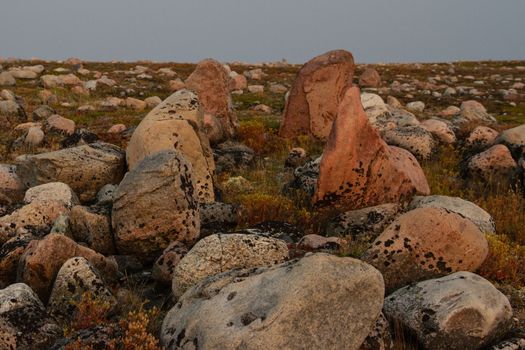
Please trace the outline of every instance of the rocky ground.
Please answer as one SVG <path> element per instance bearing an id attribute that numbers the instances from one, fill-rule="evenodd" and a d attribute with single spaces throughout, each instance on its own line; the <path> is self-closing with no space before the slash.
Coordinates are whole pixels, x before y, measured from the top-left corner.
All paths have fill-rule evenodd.
<path id="1" fill-rule="evenodd" d="M 525 61 L 456 62 L 432 64 L 355 64 L 352 54 L 339 49 L 317 57 L 302 66 L 279 62 L 253 65 L 205 60 L 197 64 L 138 62 L 97 63 L 71 59 L 62 62 L 0 60 L 0 289 L 0 349 L 271 349 L 276 348 L 369 349 L 525 349 Z"/>

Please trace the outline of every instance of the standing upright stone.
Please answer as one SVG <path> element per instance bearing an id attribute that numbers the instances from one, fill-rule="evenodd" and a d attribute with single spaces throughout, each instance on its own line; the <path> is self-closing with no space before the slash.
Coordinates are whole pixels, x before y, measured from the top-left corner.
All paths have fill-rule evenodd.
<path id="1" fill-rule="evenodd" d="M 194 72 L 188 78 L 185 82 L 186 88 L 196 92 L 203 107 L 205 113 L 212 115 L 219 120 L 222 128 L 222 133 L 215 139 L 210 139 L 214 144 L 234 136 L 238 127 L 237 117 L 233 109 L 230 92 L 230 78 L 228 73 L 221 63 L 212 59 L 206 59 L 198 63 Z"/>
<path id="2" fill-rule="evenodd" d="M 171 242 L 177 241 L 190 245 L 199 237 L 200 219 L 196 196 L 193 184 L 191 164 L 187 162 L 180 152 L 163 150 L 143 159 L 132 171 L 128 172 L 120 184 L 114 199 L 112 213 L 112 222 L 117 250 L 120 254 L 136 256 L 143 261 L 150 262 L 157 258 Z"/>
<path id="3" fill-rule="evenodd" d="M 393 203 L 408 199 L 416 193 L 426 194 L 430 192 L 426 178 L 419 164 L 413 155 L 405 150 L 387 145 L 368 121 L 360 101 L 359 88 L 352 87 L 348 89 L 338 109 L 338 114 L 324 150 L 320 166 L 320 173 L 314 198 L 314 203 L 321 205 L 334 205 L 343 209 L 357 209 L 387 203 Z"/>
<path id="4" fill-rule="evenodd" d="M 310 135 L 323 140 L 327 138 L 337 113 L 338 106 L 346 90 L 351 85 L 355 67 L 352 54 L 344 50 L 337 50 L 328 52 L 312 59 L 301 68 L 290 92 L 285 108 L 284 117 L 280 131 L 280 137 L 294 137 L 300 135 Z"/>
<path id="5" fill-rule="evenodd" d="M 141 122 L 133 134 L 126 150 L 126 156 L 130 171 L 134 169 L 144 158 L 162 150 L 178 150 L 191 163 L 193 170 L 193 176 L 195 188 L 199 202 L 205 203 L 214 201 L 213 177 L 215 166 L 213 155 L 208 139 L 203 128 L 203 113 L 197 96 L 189 90 L 180 90 L 171 95 L 148 114 Z"/>

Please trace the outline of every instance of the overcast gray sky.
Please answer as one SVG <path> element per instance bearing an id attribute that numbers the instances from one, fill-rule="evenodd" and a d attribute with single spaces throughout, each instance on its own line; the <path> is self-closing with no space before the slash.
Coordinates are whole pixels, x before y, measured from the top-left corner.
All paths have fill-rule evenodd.
<path id="1" fill-rule="evenodd" d="M 0 0 L 0 57 L 12 57 L 56 59 L 75 57 L 91 60 L 128 60 L 149 59 L 163 61 L 193 62 L 209 56 L 224 61 L 242 60 L 252 62 L 270 61 L 285 58 L 292 62 L 303 62 L 316 55 L 332 49 L 343 48 L 351 51 L 358 62 L 438 61 L 494 59 L 525 59 L 525 0 L 230 0 Z"/>

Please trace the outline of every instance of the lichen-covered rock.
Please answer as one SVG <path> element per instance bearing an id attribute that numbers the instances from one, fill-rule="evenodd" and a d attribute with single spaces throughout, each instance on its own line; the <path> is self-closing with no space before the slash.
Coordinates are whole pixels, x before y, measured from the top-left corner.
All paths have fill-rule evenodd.
<path id="1" fill-rule="evenodd" d="M 216 146 L 214 150 L 214 154 L 216 161 L 217 167 L 217 171 L 220 172 L 232 170 L 238 167 L 246 167 L 252 165 L 255 155 L 254 150 L 245 145 L 241 143 L 231 141 L 227 141 Z"/>
<path id="2" fill-rule="evenodd" d="M 480 179 L 486 182 L 501 183 L 512 183 L 517 173 L 517 163 L 513 158 L 508 148 L 505 145 L 499 144 L 493 146 L 487 150 L 474 156 L 468 161 L 467 168 L 468 172 L 471 177 Z"/>
<path id="3" fill-rule="evenodd" d="M 190 246 L 198 238 L 200 227 L 200 214 L 198 210 L 197 195 L 194 189 L 191 164 L 187 162 L 179 152 L 172 150 L 159 152 L 145 158 L 134 169 L 127 173 L 119 187 L 113 203 L 112 216 L 112 225 L 114 232 L 116 247 L 120 254 L 135 255 L 143 261 L 153 261 L 172 241 L 179 241 Z"/>
<path id="4" fill-rule="evenodd" d="M 221 137 L 215 138 L 214 142 L 219 142 L 222 140 L 228 139 L 234 136 L 238 127 L 237 117 L 233 108 L 230 93 L 230 77 L 222 64 L 215 60 L 211 59 L 206 59 L 198 63 L 194 72 L 189 76 L 185 82 L 186 88 L 196 92 L 201 103 L 205 113 L 208 113 L 218 118 L 222 127 L 221 133 Z"/>
<path id="5" fill-rule="evenodd" d="M 317 187 L 317 182 L 319 177 L 320 165 L 322 158 L 322 156 L 307 162 L 302 166 L 297 167 L 293 172 L 294 178 L 290 184 L 287 184 L 289 188 L 299 189 L 307 193 L 310 197 L 314 195 Z"/>
<path id="6" fill-rule="evenodd" d="M 320 168 L 320 173 L 313 202 L 322 206 L 330 205 L 345 209 L 357 209 L 387 203 L 395 203 L 411 197 L 415 194 L 429 194 L 430 190 L 424 174 L 416 159 L 409 152 L 396 147 L 389 147 L 380 137 L 376 130 L 370 125 L 361 105 L 359 90 L 355 88 L 349 88 L 338 109 L 338 115 L 323 153 Z"/>
<path id="7" fill-rule="evenodd" d="M 237 205 L 219 202 L 200 204 L 199 206 L 201 222 L 201 236 L 207 235 L 211 233 L 222 232 L 226 232 L 236 226 L 240 222 L 241 212 L 241 208 Z"/>
<path id="8" fill-rule="evenodd" d="M 336 117 L 338 106 L 347 88 L 351 85 L 355 67 L 352 53 L 342 50 L 328 52 L 312 59 L 301 68 L 294 82 L 286 103 L 283 120 L 279 133 L 281 137 L 287 138 L 302 135 L 311 135 L 319 139 L 325 139 L 329 136 L 332 125 Z"/>
<path id="9" fill-rule="evenodd" d="M 173 242 L 165 249 L 160 257 L 156 261 L 153 266 L 152 273 L 152 277 L 157 281 L 167 285 L 171 285 L 173 278 L 173 273 L 176 267 L 184 256 L 188 253 L 188 248 L 183 244 L 179 242 Z"/>
<path id="10" fill-rule="evenodd" d="M 404 109 L 400 108 L 392 107 L 390 105 L 386 106 L 387 112 L 379 114 L 379 115 L 373 118 L 370 115 L 370 110 L 366 112 L 370 122 L 377 130 L 382 131 L 390 129 L 419 126 L 421 124 L 414 114 Z"/>
<path id="11" fill-rule="evenodd" d="M 475 271 L 484 261 L 488 254 L 488 244 L 485 237 L 474 223 L 458 214 L 439 208 L 426 207 L 413 210 L 402 215 L 392 222 L 382 234 L 373 242 L 371 247 L 364 254 L 362 259 L 377 268 L 383 274 L 387 291 L 392 291 L 411 283 L 425 279 L 437 277 L 458 271 Z"/>
<path id="12" fill-rule="evenodd" d="M 104 255 L 110 255 L 115 254 L 115 249 L 111 229 L 110 208 L 104 207 L 96 207 L 74 206 L 71 210 L 69 219 L 70 232 L 76 242 L 84 242 L 89 247 L 95 251 Z"/>
<path id="13" fill-rule="evenodd" d="M 24 203 L 29 204 L 34 202 L 43 201 L 56 201 L 62 203 L 65 207 L 70 208 L 78 203 L 79 201 L 76 195 L 73 191 L 67 184 L 59 182 L 51 182 L 29 188 L 26 192 L 24 196 Z"/>
<path id="14" fill-rule="evenodd" d="M 419 126 L 407 126 L 409 127 L 404 127 L 385 130 L 382 135 L 387 144 L 399 147 L 407 150 L 417 157 L 419 159 L 428 159 L 432 154 L 436 145 L 432 134 L 423 127 Z"/>
<path id="15" fill-rule="evenodd" d="M 483 149 L 491 146 L 495 143 L 497 138 L 499 134 L 498 131 L 486 126 L 477 126 L 470 134 L 466 140 L 466 144 L 470 147 L 474 147 Z"/>
<path id="16" fill-rule="evenodd" d="M 116 146 L 104 143 L 95 143 L 93 144 L 64 149 L 57 151 L 33 155 L 24 155 L 16 158 L 17 167 L 16 171 L 21 180 L 26 186 L 30 187 L 51 182 L 62 182 L 68 184 L 75 192 L 83 202 L 94 200 L 99 189 L 107 183 L 119 183 L 125 173 L 125 161 L 124 152 Z"/>
<path id="17" fill-rule="evenodd" d="M 452 197 L 436 195 L 431 196 L 416 196 L 410 204 L 409 206 L 409 210 L 426 207 L 442 208 L 460 215 L 470 220 L 484 233 L 496 233 L 495 223 L 490 214 L 475 204 L 458 197 Z"/>
<path id="18" fill-rule="evenodd" d="M 215 167 L 212 150 L 203 129 L 203 113 L 196 95 L 188 90 L 182 90 L 174 93 L 149 113 L 141 122 L 135 130 L 127 147 L 126 156 L 128 164 L 130 170 L 134 169 L 144 158 L 159 151 L 176 149 L 191 163 L 193 171 L 194 186 L 200 202 L 214 202 L 213 178 Z"/>
<path id="19" fill-rule="evenodd" d="M 63 214 L 68 214 L 70 209 L 73 205 L 78 203 L 76 196 L 66 184 L 60 183 L 47 183 L 47 184 L 36 186 L 29 189 L 26 193 L 24 199 L 25 205 L 17 209 L 11 213 L 0 218 L 0 244 L 12 237 L 29 232 L 34 234 L 39 237 L 49 233 L 56 219 Z"/>
<path id="20" fill-rule="evenodd" d="M 508 331 L 511 325 L 512 309 L 508 299 L 489 282 L 483 278 L 470 272 L 459 272 L 442 278 L 424 281 L 401 289 L 388 296 L 385 300 L 384 311 L 387 317 L 398 322 L 416 335 L 420 343 L 427 349 L 443 350 L 448 349 L 480 349 L 496 341 Z"/>
<path id="21" fill-rule="evenodd" d="M 54 345 L 48 350 L 67 350 L 72 347 L 78 347 L 78 342 L 79 340 L 81 345 L 88 344 L 92 347 L 84 346 L 87 348 L 96 350 L 109 349 L 114 346 L 116 340 L 122 339 L 123 335 L 123 330 L 118 325 L 110 323 L 105 323 L 71 333 L 67 338 L 62 338 L 56 341 Z"/>
<path id="22" fill-rule="evenodd" d="M 40 240 L 35 240 L 31 241 L 20 260 L 18 270 L 18 280 L 22 281 L 31 287 L 45 303 L 48 300 L 52 285 L 59 270 L 66 261 L 73 257 L 84 257 L 108 280 L 115 278 L 117 270 L 117 265 L 114 261 L 86 247 L 80 245 L 76 243 L 71 239 L 63 235 L 52 233 Z"/>
<path id="23" fill-rule="evenodd" d="M 288 248 L 285 242 L 280 240 L 253 235 L 239 234 L 215 234 L 207 237 L 199 241 L 178 264 L 175 268 L 173 275 L 172 289 L 175 296 L 180 297 L 189 287 L 206 278 L 232 269 L 240 269 L 272 265 L 282 262 L 288 258 Z"/>
<path id="24" fill-rule="evenodd" d="M 352 238 L 360 240 L 365 239 L 371 242 L 373 240 L 382 233 L 386 226 L 393 221 L 400 209 L 398 204 L 391 203 L 355 210 L 345 212 L 332 219 L 327 226 L 326 233 L 330 235 L 348 236 L 349 234 Z"/>
<path id="25" fill-rule="evenodd" d="M 89 293 L 91 297 L 100 302 L 107 303 L 110 308 L 115 307 L 117 301 L 108 288 L 96 269 L 91 264 L 89 261 L 82 257 L 73 257 L 64 263 L 58 272 L 51 292 L 48 305 L 48 312 L 56 319 L 64 322 L 72 319 L 76 308 L 75 303 L 79 303 L 85 293 Z"/>
<path id="26" fill-rule="evenodd" d="M 8 348 L 6 349 L 35 350 L 47 350 L 64 332 L 47 313 L 42 303 L 30 287 L 22 283 L 17 283 L 0 290 L 0 340 L 5 339 L 12 344 L 16 344 L 14 348 Z M 7 343 L 0 343 L 3 347 Z"/>
<path id="27" fill-rule="evenodd" d="M 25 191 L 25 187 L 19 178 L 16 174 L 16 167 L 12 165 L 0 164 L 0 204 L 13 204 L 21 201 L 24 195 Z"/>
<path id="28" fill-rule="evenodd" d="M 420 123 L 421 127 L 425 129 L 437 138 L 441 142 L 445 144 L 453 144 L 456 140 L 456 136 L 451 126 L 446 122 L 442 120 L 436 119 L 427 119 Z"/>
<path id="29" fill-rule="evenodd" d="M 234 270 L 205 280 L 188 290 L 179 300 L 178 304 L 166 315 L 161 330 L 161 343 L 169 350 L 194 346 L 203 349 L 302 349 L 309 348 L 358 350 L 372 329 L 381 312 L 384 290 L 381 274 L 370 266 L 356 259 L 337 257 L 320 253 L 307 256 L 300 260 L 271 267 L 248 270 Z"/>

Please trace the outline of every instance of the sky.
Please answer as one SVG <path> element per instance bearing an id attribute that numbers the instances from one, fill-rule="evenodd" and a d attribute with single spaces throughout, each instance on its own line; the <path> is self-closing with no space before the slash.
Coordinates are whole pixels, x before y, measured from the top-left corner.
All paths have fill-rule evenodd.
<path id="1" fill-rule="evenodd" d="M 478 60 L 525 59 L 525 0 L 242 0 L 0 0 L 0 57 L 59 59 L 74 57 L 92 61 L 139 60 L 194 62 L 210 57 L 223 61 L 267 62 L 285 59 L 294 63 L 302 63 L 317 55 L 333 49 L 351 50 L 357 63 L 402 62 L 438 62 L 464 60 Z"/>

